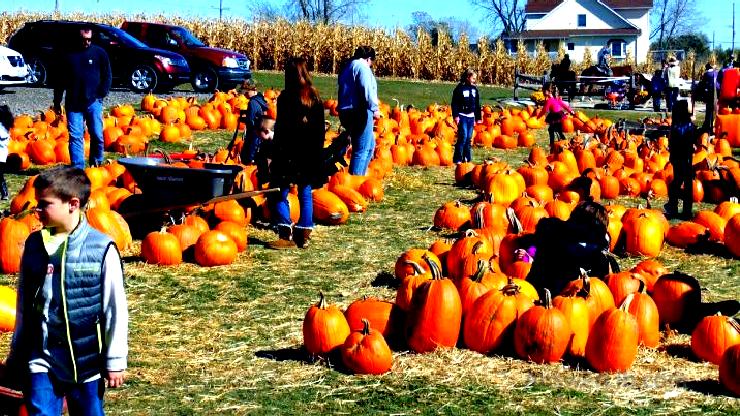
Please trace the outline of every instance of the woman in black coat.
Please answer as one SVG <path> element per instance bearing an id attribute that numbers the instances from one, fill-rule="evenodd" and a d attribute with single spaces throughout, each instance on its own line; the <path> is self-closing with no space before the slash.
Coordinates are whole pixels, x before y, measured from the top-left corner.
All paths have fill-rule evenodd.
<path id="1" fill-rule="evenodd" d="M 324 141 L 325 130 L 323 105 L 318 92 L 312 83 L 305 58 L 294 57 L 288 60 L 285 67 L 285 88 L 280 94 L 277 100 L 277 115 L 274 138 L 274 151 L 270 168 L 271 185 L 280 187 L 280 194 L 275 203 L 274 220 L 278 228 L 279 240 L 269 243 L 268 247 L 276 249 L 284 249 L 307 246 L 313 226 L 313 208 L 312 189 L 323 185 L 327 178 L 323 173 L 322 152 Z M 290 212 L 287 198 L 291 185 L 297 185 L 300 208 L 300 220 L 293 226 L 290 217 Z"/>

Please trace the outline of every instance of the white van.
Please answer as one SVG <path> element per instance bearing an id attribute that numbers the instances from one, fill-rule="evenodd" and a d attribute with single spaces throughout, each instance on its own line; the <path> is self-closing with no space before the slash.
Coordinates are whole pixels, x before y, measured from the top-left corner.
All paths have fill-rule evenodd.
<path id="1" fill-rule="evenodd" d="M 11 49 L 4 46 L 0 46 L 0 89 L 6 86 L 19 85 L 26 85 L 29 74 L 29 70 L 21 54 Z"/>

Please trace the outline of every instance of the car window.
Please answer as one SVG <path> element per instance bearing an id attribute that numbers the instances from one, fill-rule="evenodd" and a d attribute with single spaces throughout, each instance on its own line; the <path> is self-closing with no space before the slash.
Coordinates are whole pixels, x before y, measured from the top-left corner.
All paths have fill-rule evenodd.
<path id="1" fill-rule="evenodd" d="M 194 36 L 186 29 L 177 27 L 178 28 L 173 28 L 171 33 L 173 37 L 179 40 L 180 42 L 189 47 L 201 47 L 206 45 Z"/>
<path id="2" fill-rule="evenodd" d="M 103 44 L 114 42 L 128 47 L 141 48 L 145 48 L 148 46 L 122 30 L 117 28 L 106 28 L 95 30 L 99 35 L 100 39 Z"/>

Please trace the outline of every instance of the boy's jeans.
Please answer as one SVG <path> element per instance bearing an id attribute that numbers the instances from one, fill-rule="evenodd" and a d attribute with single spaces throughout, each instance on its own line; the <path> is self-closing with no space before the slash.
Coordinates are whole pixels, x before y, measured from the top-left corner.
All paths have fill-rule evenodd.
<path id="1" fill-rule="evenodd" d="M 30 386 L 24 393 L 29 416 L 58 416 L 62 414 L 63 398 L 66 397 L 70 416 L 104 416 L 103 407 L 104 379 L 100 379 L 85 383 L 66 383 L 58 380 L 46 373 L 31 373 L 30 378 Z"/>
<path id="2" fill-rule="evenodd" d="M 67 112 L 69 136 L 69 151 L 72 166 L 77 167 L 81 169 L 85 169 L 84 140 L 84 129 L 86 123 L 90 134 L 90 165 L 98 165 L 102 164 L 103 158 L 103 132 L 102 101 L 98 99 L 93 102 L 87 109 L 81 112 Z"/>

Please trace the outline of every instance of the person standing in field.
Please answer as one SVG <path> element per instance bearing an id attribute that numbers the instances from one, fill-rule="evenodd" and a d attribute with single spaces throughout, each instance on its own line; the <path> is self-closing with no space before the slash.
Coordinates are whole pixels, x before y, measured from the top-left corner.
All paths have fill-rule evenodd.
<path id="1" fill-rule="evenodd" d="M 381 117 L 377 92 L 377 82 L 371 68 L 376 55 L 375 50 L 369 46 L 360 46 L 355 50 L 352 60 L 347 64 L 338 77 L 338 104 L 337 108 L 341 124 L 347 131 L 351 139 L 352 151 L 349 167 L 349 173 L 353 175 L 366 175 L 375 147 L 375 140 L 373 132 L 374 120 Z"/>
<path id="2" fill-rule="evenodd" d="M 264 114 L 268 111 L 268 104 L 265 98 L 261 92 L 257 91 L 256 83 L 251 79 L 244 82 L 242 87 L 246 94 L 246 96 L 249 100 L 244 117 L 245 121 L 244 136 L 244 141 L 240 156 L 242 164 L 253 164 L 261 142 L 259 131 Z"/>
<path id="3" fill-rule="evenodd" d="M 453 158 L 453 163 L 469 162 L 472 160 L 471 149 L 471 141 L 473 133 L 474 124 L 482 121 L 479 91 L 476 86 L 477 74 L 473 69 L 467 68 L 461 75 L 459 82 L 453 91 L 451 103 L 451 108 L 454 121 L 457 126 L 457 140 L 455 147 Z"/>
<path id="4" fill-rule="evenodd" d="M 79 45 L 61 59 L 59 73 L 55 83 L 53 103 L 53 108 L 57 115 L 62 115 L 61 102 L 64 95 L 69 135 L 69 151 L 72 166 L 85 169 L 85 160 L 84 129 L 86 124 L 90 134 L 90 145 L 89 164 L 96 166 L 102 164 L 104 151 L 103 132 L 102 102 L 109 92 L 112 80 L 110 62 L 107 54 L 104 49 L 92 44 L 93 33 L 91 28 L 87 27 L 80 30 Z"/>
<path id="5" fill-rule="evenodd" d="M 269 166 L 271 186 L 280 187 L 280 192 L 275 202 L 274 221 L 277 227 L 279 240 L 268 243 L 268 248 L 276 249 L 307 248 L 313 226 L 313 206 L 312 189 L 323 185 L 328 178 L 323 173 L 322 156 L 325 132 L 324 113 L 323 104 L 317 89 L 313 85 L 307 66 L 306 58 L 295 57 L 288 60 L 285 67 L 285 88 L 277 98 L 277 116 L 272 147 L 272 160 Z M 292 184 L 297 186 L 300 209 L 299 222 L 294 227 L 290 217 L 288 196 Z"/>
<path id="6" fill-rule="evenodd" d="M 669 137 L 669 160 L 673 168 L 674 176 L 668 188 L 668 201 L 664 207 L 666 217 L 673 218 L 678 216 L 678 201 L 683 200 L 682 214 L 680 218 L 685 219 L 691 218 L 692 214 L 693 192 L 693 174 L 692 157 L 698 133 L 696 127 L 691 120 L 691 115 L 688 108 L 688 101 L 680 100 L 673 106 L 672 121 Z"/>
<path id="7" fill-rule="evenodd" d="M 24 401 L 30 415 L 61 415 L 65 397 L 70 415 L 103 415 L 103 395 L 106 383 L 109 388 L 120 387 L 124 382 L 128 350 L 128 313 L 123 281 L 122 263 L 118 249 L 110 237 L 90 226 L 83 211 L 90 196 L 90 181 L 83 169 L 67 166 L 59 166 L 40 172 L 33 184 L 38 204 L 36 209 L 44 228 L 31 234 L 26 241 L 18 281 L 16 321 L 8 362 L 9 373 L 23 380 Z"/>

